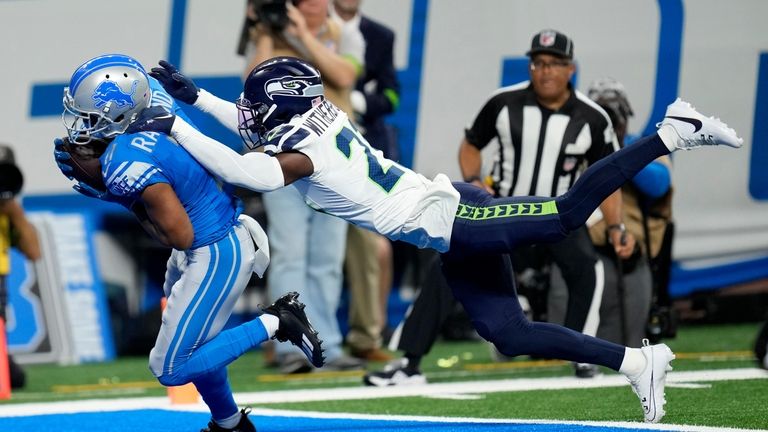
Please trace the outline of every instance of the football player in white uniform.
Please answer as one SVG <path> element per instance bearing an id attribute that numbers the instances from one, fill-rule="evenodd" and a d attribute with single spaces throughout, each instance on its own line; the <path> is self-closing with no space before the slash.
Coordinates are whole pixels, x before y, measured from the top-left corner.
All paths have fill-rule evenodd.
<path id="1" fill-rule="evenodd" d="M 507 253 L 520 244 L 557 241 L 584 224 L 589 215 L 610 194 L 656 158 L 676 150 L 709 145 L 741 146 L 741 139 L 721 121 L 703 116 L 679 99 L 670 105 L 657 133 L 608 156 L 589 168 L 567 194 L 554 198 L 526 197 L 494 198 L 482 189 L 466 183 L 452 183 L 441 173 L 431 180 L 382 156 L 365 141 L 344 113 L 324 98 L 320 74 L 314 67 L 296 58 L 279 57 L 260 64 L 248 75 L 241 98 L 234 105 L 197 88 L 194 83 L 165 61 L 150 72 L 170 94 L 210 114 L 232 130 L 239 132 L 248 148 L 264 147 L 264 151 L 240 155 L 165 112 L 145 110 L 133 126 L 136 130 L 168 132 L 214 175 L 231 184 L 263 192 L 293 184 L 304 196 L 308 205 L 393 239 L 440 251 L 444 274 L 457 299 L 462 302 L 479 334 L 507 356 L 528 355 L 602 365 L 625 374 L 640 399 L 647 422 L 658 422 L 664 415 L 664 384 L 674 353 L 664 344 L 633 349 L 591 337 L 557 325 L 527 321 L 518 302 Z"/>

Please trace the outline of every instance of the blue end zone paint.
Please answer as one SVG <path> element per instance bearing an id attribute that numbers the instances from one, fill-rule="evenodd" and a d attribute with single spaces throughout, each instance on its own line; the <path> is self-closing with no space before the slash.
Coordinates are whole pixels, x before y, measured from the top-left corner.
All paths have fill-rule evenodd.
<path id="1" fill-rule="evenodd" d="M 641 429 L 562 424 L 473 423 L 468 422 L 444 423 L 440 422 L 387 420 L 365 420 L 338 418 L 319 418 L 264 416 L 251 416 L 258 430 L 262 432 L 341 431 L 363 431 L 380 432 L 396 430 L 400 432 L 562 432 L 566 431 L 577 432 L 629 432 L 645 430 Z M 198 431 L 208 423 L 209 415 L 202 413 L 197 413 L 159 410 L 137 410 L 112 412 L 46 415 L 0 418 L 0 430 L 29 431 L 82 432 L 101 432 L 107 430 L 114 432 L 187 432 Z"/>
<path id="2" fill-rule="evenodd" d="M 750 166 L 749 185 L 749 191 L 752 197 L 757 200 L 768 200 L 768 124 L 766 121 L 768 118 L 768 53 L 762 52 L 759 57 L 754 119 L 753 118 L 752 151 Z"/>

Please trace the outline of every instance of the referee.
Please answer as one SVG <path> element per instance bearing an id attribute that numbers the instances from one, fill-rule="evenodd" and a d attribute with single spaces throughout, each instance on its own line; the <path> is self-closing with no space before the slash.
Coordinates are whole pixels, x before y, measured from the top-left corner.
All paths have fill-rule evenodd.
<path id="1" fill-rule="evenodd" d="M 491 95 L 466 131 L 459 152 L 459 162 L 464 181 L 480 186 L 497 196 L 558 196 L 568 191 L 582 172 L 591 164 L 618 149 L 619 145 L 607 114 L 587 97 L 573 88 L 569 82 L 575 71 L 573 60 L 573 42 L 565 35 L 553 30 L 544 30 L 534 36 L 528 53 L 530 80 L 497 90 Z M 379 371 L 367 373 L 363 380 L 366 385 L 383 386 L 420 384 L 427 381 L 419 368 L 422 357 L 428 353 L 439 334 L 443 322 L 453 309 L 454 299 L 440 272 L 439 260 L 434 257 L 418 296 L 390 341 L 389 348 L 404 351 L 404 358 Z M 603 270 L 585 226 L 560 243 L 540 246 L 561 269 L 569 292 L 564 326 L 592 336 L 596 334 L 603 288 Z M 610 239 L 619 257 L 628 258 L 634 248 L 633 241 L 624 241 L 624 226 L 621 219 L 621 195 L 619 190 L 605 200 L 600 209 L 608 226 Z M 492 172 L 493 186 L 485 184 L 481 176 L 482 157 L 481 150 L 493 142 L 497 145 Z M 593 365 L 575 364 L 576 376 L 593 377 L 598 370 Z M 527 252 L 528 248 L 518 248 L 512 260 Z"/>
<path id="2" fill-rule="evenodd" d="M 528 54 L 530 80 L 497 90 L 491 95 L 466 131 L 460 149 L 459 159 L 464 180 L 485 187 L 492 194 L 503 196 L 518 196 L 533 195 L 554 197 L 566 193 L 585 169 L 596 161 L 618 149 L 619 145 L 607 114 L 585 95 L 573 89 L 570 81 L 575 71 L 573 60 L 573 42 L 565 35 L 554 30 L 544 30 L 534 36 Z M 598 259 L 585 226 L 560 243 L 539 245 L 562 271 L 569 293 L 564 326 L 594 336 L 598 328 L 600 303 L 603 289 L 603 265 Z M 621 216 L 621 193 L 616 191 L 600 206 L 617 255 L 627 259 L 635 246 L 626 241 Z M 497 145 L 491 174 L 493 186 L 485 185 L 481 178 L 481 150 L 493 142 Z M 587 377 L 594 375 L 596 368 L 586 365 L 576 365 L 576 375 Z"/>

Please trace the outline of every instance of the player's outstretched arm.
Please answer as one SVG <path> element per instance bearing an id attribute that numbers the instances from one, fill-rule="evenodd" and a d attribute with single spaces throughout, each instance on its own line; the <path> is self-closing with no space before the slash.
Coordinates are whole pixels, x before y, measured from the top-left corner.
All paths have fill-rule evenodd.
<path id="1" fill-rule="evenodd" d="M 193 106 L 210 115 L 222 125 L 234 133 L 239 135 L 238 126 L 238 109 L 236 104 L 218 97 L 210 93 L 203 89 L 200 89 L 197 100 Z"/>
<path id="2" fill-rule="evenodd" d="M 259 152 L 252 152 L 245 155 L 241 155 L 223 144 L 203 134 L 178 117 L 171 128 L 171 135 L 202 165 L 210 172 L 223 181 L 227 183 L 260 192 L 268 192 L 285 186 L 285 180 L 280 162 L 275 158 Z"/>
<path id="3" fill-rule="evenodd" d="M 220 98 L 202 89 L 198 88 L 192 79 L 183 74 L 172 64 L 164 60 L 159 60 L 159 67 L 153 67 L 148 74 L 159 81 L 165 90 L 176 99 L 192 105 L 215 118 L 221 124 L 237 134 L 238 130 L 237 120 L 238 116 L 237 108 L 235 104 Z"/>

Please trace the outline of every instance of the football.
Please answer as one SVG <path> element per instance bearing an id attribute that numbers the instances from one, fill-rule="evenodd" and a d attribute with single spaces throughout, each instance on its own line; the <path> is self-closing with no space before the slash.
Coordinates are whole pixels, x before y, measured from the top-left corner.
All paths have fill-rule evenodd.
<path id="1" fill-rule="evenodd" d="M 75 179 L 88 185 L 100 191 L 105 191 L 106 187 L 101 172 L 101 166 L 99 158 L 105 151 L 108 144 L 106 141 L 94 139 L 85 144 L 72 144 L 68 138 L 63 138 L 64 143 L 62 149 L 68 153 L 71 157 L 69 164 L 73 169 L 72 175 Z"/>

